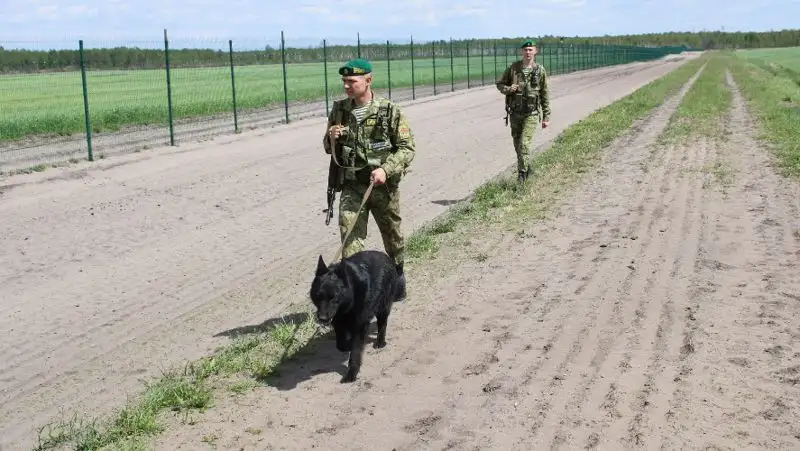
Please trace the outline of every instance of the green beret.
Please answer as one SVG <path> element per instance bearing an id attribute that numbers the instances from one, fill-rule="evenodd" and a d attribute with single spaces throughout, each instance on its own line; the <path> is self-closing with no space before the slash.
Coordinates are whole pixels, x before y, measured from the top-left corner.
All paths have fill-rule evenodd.
<path id="1" fill-rule="evenodd" d="M 520 48 L 523 48 L 531 46 L 536 46 L 536 42 L 533 40 L 529 39 L 524 41 L 523 42 L 520 46 Z"/>
<path id="2" fill-rule="evenodd" d="M 366 60 L 362 59 L 354 59 L 349 61 L 343 66 L 339 70 L 339 74 L 348 76 L 353 75 L 364 75 L 372 72 L 372 67 L 370 63 Z"/>

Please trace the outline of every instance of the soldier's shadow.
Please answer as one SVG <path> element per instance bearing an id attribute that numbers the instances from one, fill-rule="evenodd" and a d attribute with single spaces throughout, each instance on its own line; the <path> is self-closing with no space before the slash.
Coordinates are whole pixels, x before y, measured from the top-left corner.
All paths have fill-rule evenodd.
<path id="1" fill-rule="evenodd" d="M 463 202 L 469 198 L 465 197 L 461 199 L 454 199 L 450 200 L 446 199 L 438 200 L 431 201 L 432 203 L 443 206 L 449 206 L 457 204 Z"/>

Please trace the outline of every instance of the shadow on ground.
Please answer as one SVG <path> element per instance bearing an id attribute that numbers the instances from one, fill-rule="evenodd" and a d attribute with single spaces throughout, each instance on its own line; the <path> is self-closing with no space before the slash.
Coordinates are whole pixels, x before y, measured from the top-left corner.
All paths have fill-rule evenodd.
<path id="1" fill-rule="evenodd" d="M 282 391 L 294 390 L 301 382 L 310 380 L 316 376 L 331 373 L 338 373 L 337 381 L 346 374 L 349 357 L 349 352 L 341 352 L 336 348 L 335 335 L 332 329 L 322 328 L 304 345 L 295 351 L 294 355 L 288 356 L 289 348 L 284 349 L 278 363 L 269 375 L 255 378 L 258 382 Z M 268 333 L 274 326 L 283 323 L 292 323 L 296 325 L 294 334 L 297 334 L 302 324 L 308 320 L 308 313 L 292 313 L 281 317 L 269 319 L 259 324 L 242 326 L 217 333 L 215 337 L 226 336 L 233 339 L 240 335 Z M 370 325 L 364 351 L 364 365 L 369 365 L 370 355 L 377 351 L 372 347 L 377 335 L 377 328 L 374 319 Z M 296 340 L 296 335 L 291 338 Z"/>
<path id="2" fill-rule="evenodd" d="M 349 352 L 341 352 L 336 347 L 334 331 L 331 329 L 319 332 L 306 345 L 292 356 L 283 360 L 275 369 L 272 374 L 264 378 L 260 378 L 259 382 L 282 391 L 293 390 L 301 383 L 317 376 L 335 372 L 339 375 L 334 382 L 338 382 L 346 374 L 349 357 Z M 370 325 L 364 351 L 363 365 L 369 365 L 370 354 L 381 351 L 372 348 L 377 335 L 377 328 L 374 320 Z"/>
<path id="3" fill-rule="evenodd" d="M 468 199 L 467 198 L 467 197 L 460 199 L 449 200 L 447 199 L 430 201 L 434 204 L 440 205 L 443 206 L 449 206 L 457 204 L 463 202 Z"/>
<path id="4" fill-rule="evenodd" d="M 288 322 L 298 324 L 302 323 L 306 318 L 307 314 L 298 312 L 296 313 L 292 313 L 281 317 L 269 319 L 259 324 L 253 325 L 241 326 L 218 333 L 213 336 L 218 337 L 226 336 L 230 338 L 234 338 L 241 335 L 266 333 L 276 325 L 284 322 Z"/>

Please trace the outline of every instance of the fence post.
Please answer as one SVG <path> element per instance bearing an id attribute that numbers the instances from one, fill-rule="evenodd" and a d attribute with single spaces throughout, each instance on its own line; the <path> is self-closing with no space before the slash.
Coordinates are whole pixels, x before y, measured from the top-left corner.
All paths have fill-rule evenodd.
<path id="1" fill-rule="evenodd" d="M 412 90 L 412 100 L 415 100 L 416 96 L 415 95 L 415 76 L 414 55 L 414 51 L 413 34 L 411 37 L 410 46 L 411 68 Z"/>
<path id="2" fill-rule="evenodd" d="M 284 92 L 285 114 L 285 123 L 289 124 L 288 99 L 288 92 L 286 66 L 285 49 L 285 45 L 284 32 L 282 29 L 281 34 L 281 49 L 282 69 Z"/>
<path id="3" fill-rule="evenodd" d="M 546 45 L 545 48 L 546 52 L 545 52 L 547 61 L 546 68 L 547 66 L 548 70 L 552 70 L 554 69 L 552 65 L 552 51 L 550 47 L 551 46 Z"/>
<path id="4" fill-rule="evenodd" d="M 593 69 L 594 67 L 594 49 L 593 44 L 589 43 L 588 45 L 587 43 L 587 68 L 589 69 Z"/>
<path id="5" fill-rule="evenodd" d="M 450 38 L 450 44 L 449 42 L 450 52 L 450 58 L 451 80 L 451 92 L 455 91 L 454 90 L 454 70 L 453 51 L 453 47 L 452 38 Z"/>
<path id="6" fill-rule="evenodd" d="M 496 79 L 498 78 L 497 69 L 497 45 L 496 40 L 493 44 L 494 62 L 494 78 Z"/>
<path id="7" fill-rule="evenodd" d="M 485 86 L 485 76 L 484 55 L 484 42 L 482 39 L 480 42 L 481 65 L 481 86 Z"/>
<path id="8" fill-rule="evenodd" d="M 169 125 L 170 145 L 174 147 L 174 137 L 173 114 L 170 71 L 169 58 L 169 51 L 167 29 L 164 29 L 165 60 L 168 104 L 168 117 Z"/>
<path id="9" fill-rule="evenodd" d="M 469 41 L 466 41 L 467 53 L 467 89 L 471 88 L 470 87 L 469 74 Z"/>
<path id="10" fill-rule="evenodd" d="M 79 48 L 82 82 L 82 86 L 84 105 L 85 126 L 88 152 L 88 161 L 94 161 L 93 156 L 91 136 L 91 127 L 88 102 L 87 80 L 85 63 L 84 46 L 83 40 L 79 40 Z"/>
<path id="11" fill-rule="evenodd" d="M 238 122 L 238 118 L 236 100 L 236 92 L 234 71 L 233 50 L 232 44 L 232 40 L 229 39 L 229 50 L 230 70 L 231 74 L 232 96 L 232 100 L 234 120 L 235 133 L 239 133 Z"/>
<path id="12" fill-rule="evenodd" d="M 563 46 L 560 42 L 557 46 L 556 60 L 556 64 L 557 68 L 559 74 L 563 73 L 563 64 L 562 60 L 563 50 Z"/>
<path id="13" fill-rule="evenodd" d="M 431 42 L 432 53 L 432 57 L 433 77 L 433 96 L 437 95 L 436 86 L 436 69 L 435 48 L 435 41 Z"/>
<path id="14" fill-rule="evenodd" d="M 390 59 L 391 61 L 390 54 L 390 43 L 388 39 L 386 42 L 387 70 L 388 74 L 388 98 L 390 99 L 392 98 L 391 93 L 391 66 Z"/>
<path id="15" fill-rule="evenodd" d="M 327 46 L 326 39 L 323 39 L 323 52 L 324 74 L 324 84 L 325 94 L 326 116 L 330 115 L 329 108 L 329 94 L 328 79 L 327 56 Z"/>

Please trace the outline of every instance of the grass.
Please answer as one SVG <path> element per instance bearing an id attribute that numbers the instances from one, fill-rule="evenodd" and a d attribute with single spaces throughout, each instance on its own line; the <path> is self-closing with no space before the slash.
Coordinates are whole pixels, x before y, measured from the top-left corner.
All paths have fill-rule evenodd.
<path id="1" fill-rule="evenodd" d="M 725 84 L 725 73 L 727 68 L 728 60 L 723 54 L 715 53 L 710 56 L 707 65 L 696 81 L 683 98 L 659 139 L 661 143 L 685 143 L 698 136 L 713 137 L 720 138 L 722 133 L 722 120 L 724 116 L 730 109 L 732 102 L 732 94 Z"/>
<path id="2" fill-rule="evenodd" d="M 0 76 L 0 141 L 16 140 L 31 135 L 68 135 L 86 132 L 81 72 L 62 72 L 56 73 Z M 90 67 L 87 73 L 87 92 L 92 132 L 116 131 L 125 126 L 144 125 L 168 125 L 168 102 L 165 70 L 92 71 Z M 199 68 L 173 68 L 170 72 L 174 120 L 229 113 L 233 122 L 232 88 L 229 67 Z M 237 111 L 275 106 L 282 107 L 284 102 L 282 65 L 236 66 L 235 73 Z M 472 85 L 490 84 L 516 56 L 485 55 L 482 62 L 480 57 L 437 58 L 435 62 L 435 79 L 437 92 L 451 91 L 451 84 L 470 80 Z M 325 99 L 325 72 L 323 63 L 287 64 L 287 93 L 289 102 Z M 539 58 L 551 74 L 570 72 L 588 67 L 626 63 L 646 56 L 626 55 L 551 55 L 544 53 Z M 376 89 L 386 90 L 391 75 L 391 88 L 410 88 L 412 84 L 412 60 L 381 61 L 377 59 L 373 61 Z M 434 68 L 432 59 L 414 59 L 414 86 L 430 86 L 434 84 Z M 337 71 L 341 61 L 330 61 L 326 67 L 330 98 L 340 96 L 341 88 Z"/>
<path id="3" fill-rule="evenodd" d="M 731 72 L 760 128 L 759 138 L 768 143 L 776 155 L 778 167 L 785 176 L 800 177 L 800 106 L 800 87 L 792 75 L 782 71 L 771 71 L 765 68 L 763 63 L 754 62 L 747 52 L 735 52 L 736 57 L 730 59 Z M 762 53 L 763 62 L 771 63 L 770 55 L 778 61 L 782 61 L 783 52 Z M 785 52 L 800 57 L 800 47 Z"/>
<path id="4" fill-rule="evenodd" d="M 737 50 L 736 55 L 751 62 L 756 63 L 760 62 L 769 63 L 783 67 L 800 74 L 800 47 L 784 47 L 782 48 L 773 48 L 755 49 Z"/>
<path id="5" fill-rule="evenodd" d="M 467 248 L 476 226 L 506 223 L 498 220 L 501 216 L 513 220 L 528 221 L 533 217 L 541 217 L 549 205 L 566 186 L 588 170 L 598 159 L 606 146 L 663 102 L 664 98 L 675 93 L 697 71 L 704 61 L 704 57 L 686 63 L 674 71 L 610 105 L 600 109 L 585 119 L 567 128 L 546 152 L 537 155 L 533 161 L 534 171 L 529 182 L 521 187 L 512 176 L 499 177 L 479 187 L 470 199 L 450 209 L 447 214 L 411 234 L 407 242 L 407 265 L 409 273 L 422 269 L 418 262 L 439 257 L 440 246 L 457 233 L 462 239 L 457 248 Z M 135 450 L 149 437 L 162 431 L 164 427 L 158 419 L 168 412 L 185 415 L 188 411 L 208 409 L 212 406 L 214 389 L 226 389 L 238 394 L 253 389 L 279 372 L 281 363 L 304 350 L 316 333 L 316 327 L 311 314 L 297 314 L 298 321 L 285 321 L 235 337 L 231 343 L 217 350 L 213 355 L 188 364 L 182 370 L 170 373 L 146 388 L 142 396 L 105 420 L 80 421 L 76 419 L 59 421 L 41 429 L 39 451 L 69 445 L 76 449 L 100 449 L 104 446 Z M 487 252 L 468 252 L 472 259 L 485 262 L 489 257 Z"/>
<path id="6" fill-rule="evenodd" d="M 133 450 L 142 448 L 145 439 L 164 430 L 160 417 L 166 412 L 184 414 L 194 410 L 202 411 L 213 406 L 213 390 L 222 388 L 240 394 L 253 389 L 261 382 L 274 375 L 281 362 L 297 353 L 315 332 L 314 321 L 309 315 L 299 322 L 286 321 L 276 324 L 264 333 L 245 334 L 234 338 L 230 344 L 217 350 L 213 355 L 188 364 L 181 370 L 172 370 L 153 383 L 146 385 L 143 394 L 105 420 L 94 419 L 85 421 L 76 416 L 49 424 L 41 429 L 36 450 L 47 450 L 68 446 L 76 450 L 119 449 Z M 239 376 L 230 380 L 225 376 Z"/>

